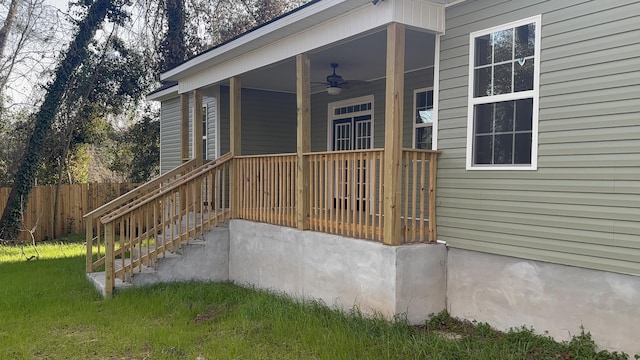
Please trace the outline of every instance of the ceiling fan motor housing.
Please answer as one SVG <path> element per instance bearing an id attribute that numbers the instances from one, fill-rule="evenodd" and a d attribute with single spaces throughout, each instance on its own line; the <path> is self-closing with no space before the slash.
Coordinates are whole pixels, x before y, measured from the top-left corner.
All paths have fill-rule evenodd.
<path id="1" fill-rule="evenodd" d="M 342 76 L 336 74 L 336 69 L 339 65 L 336 63 L 332 63 L 331 66 L 333 68 L 333 72 L 332 74 L 327 76 L 326 80 L 330 88 L 331 87 L 341 87 L 341 86 L 344 82 Z"/>

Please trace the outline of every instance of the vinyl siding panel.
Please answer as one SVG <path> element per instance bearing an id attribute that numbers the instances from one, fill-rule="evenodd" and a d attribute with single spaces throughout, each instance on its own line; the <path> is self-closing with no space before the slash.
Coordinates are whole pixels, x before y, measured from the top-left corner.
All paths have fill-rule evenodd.
<path id="1" fill-rule="evenodd" d="M 161 102 L 160 127 L 160 173 L 163 174 L 180 165 L 181 164 L 180 153 L 180 97 L 169 99 Z"/>
<path id="2" fill-rule="evenodd" d="M 439 237 L 452 247 L 630 274 L 640 275 L 640 85 L 640 0 L 604 1 L 479 1 L 465 2 L 446 10 L 446 35 L 442 37 L 441 50 L 439 147 L 443 152 L 439 161 L 437 206 Z M 533 16 L 542 14 L 539 118 L 538 171 L 465 171 L 467 113 L 469 33 Z"/>
<path id="3" fill-rule="evenodd" d="M 161 106 L 160 156 L 160 172 L 163 174 L 182 164 L 181 153 L 181 135 L 180 131 L 181 115 L 181 105 L 180 96 L 162 101 Z M 207 129 L 207 154 L 209 159 L 216 158 L 216 101 L 214 98 L 205 96 L 202 103 L 207 105 L 208 118 Z M 189 154 L 192 155 L 192 136 L 193 98 L 190 96 L 189 125 Z"/>
<path id="4" fill-rule="evenodd" d="M 285 153 L 296 153 L 296 127 L 297 123 L 296 112 L 296 98 L 295 94 L 248 89 L 242 89 L 241 112 L 242 117 L 241 132 L 242 155 Z M 220 131 L 221 153 L 223 154 L 229 151 L 229 121 L 230 117 L 229 108 L 229 87 L 221 87 L 220 93 L 221 101 L 221 122 Z"/>
<path id="5" fill-rule="evenodd" d="M 203 104 L 205 104 L 207 108 L 207 127 L 206 131 L 207 141 L 207 159 L 214 159 L 220 156 L 216 154 L 216 143 L 217 139 L 216 128 L 216 102 L 215 98 L 204 96 L 203 99 Z"/>

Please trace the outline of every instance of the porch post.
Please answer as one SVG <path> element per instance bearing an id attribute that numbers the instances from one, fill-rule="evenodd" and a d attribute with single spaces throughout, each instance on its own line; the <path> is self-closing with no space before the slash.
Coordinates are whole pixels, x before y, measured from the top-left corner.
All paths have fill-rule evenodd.
<path id="1" fill-rule="evenodd" d="M 190 157 L 189 154 L 189 93 L 182 93 L 181 96 L 181 125 L 180 129 L 181 133 L 181 161 L 184 162 L 188 161 Z"/>
<path id="2" fill-rule="evenodd" d="M 401 245 L 400 215 L 401 207 L 401 180 L 403 113 L 405 36 L 405 29 L 404 24 L 392 23 L 387 26 L 386 82 L 385 113 L 384 174 L 384 189 L 383 196 L 384 200 L 383 243 L 389 245 Z"/>
<path id="3" fill-rule="evenodd" d="M 230 80 L 230 152 L 232 156 L 236 156 L 241 155 L 241 79 L 238 77 L 232 77 Z M 234 159 L 230 169 L 230 202 L 231 218 L 238 218 L 239 210 L 239 182 L 240 180 L 237 175 L 237 163 Z"/>
<path id="4" fill-rule="evenodd" d="M 202 165 L 204 160 L 203 153 L 203 145 L 202 140 L 203 136 L 202 119 L 203 114 L 202 111 L 203 102 L 202 89 L 197 89 L 193 91 L 194 98 L 193 105 L 193 150 L 193 158 L 196 159 L 196 166 L 198 167 Z"/>
<path id="5" fill-rule="evenodd" d="M 296 70 L 297 118 L 297 179 L 296 190 L 297 226 L 299 230 L 306 230 L 310 228 L 309 167 L 308 159 L 303 154 L 311 151 L 310 134 L 310 60 L 308 54 L 303 53 L 296 56 Z"/>

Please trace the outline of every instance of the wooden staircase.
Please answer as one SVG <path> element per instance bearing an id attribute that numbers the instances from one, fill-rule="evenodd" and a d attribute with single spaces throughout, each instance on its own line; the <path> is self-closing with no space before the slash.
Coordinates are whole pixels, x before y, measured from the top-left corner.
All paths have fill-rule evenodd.
<path id="1" fill-rule="evenodd" d="M 229 236 L 224 227 L 230 215 L 229 206 L 229 177 L 232 157 L 228 154 L 198 168 L 192 160 L 85 215 L 87 247 L 87 275 L 105 297 L 111 297 L 115 288 L 123 288 L 143 281 L 135 279 L 154 278 L 148 274 L 159 274 L 159 264 L 193 251 L 194 247 L 205 247 L 205 239 L 209 236 Z M 197 269 L 200 259 L 187 260 L 183 259 L 179 262 L 193 261 L 192 269 Z M 177 273 L 174 275 L 188 278 L 188 274 Z M 219 227 L 223 230 L 210 231 Z"/>

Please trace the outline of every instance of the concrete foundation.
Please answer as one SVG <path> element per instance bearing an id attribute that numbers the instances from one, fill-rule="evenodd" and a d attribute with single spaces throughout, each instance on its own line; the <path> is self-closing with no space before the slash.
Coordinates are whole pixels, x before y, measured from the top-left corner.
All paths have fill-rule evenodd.
<path id="1" fill-rule="evenodd" d="M 424 244 L 393 247 L 371 242 L 338 236 L 234 219 L 230 224 L 229 279 L 239 284 L 249 284 L 261 288 L 284 292 L 295 297 L 319 299 L 329 306 L 335 306 L 348 310 L 356 306 L 364 313 L 379 313 L 390 318 L 397 314 L 406 314 L 411 323 L 422 323 L 428 315 L 445 309 L 446 275 L 446 246 Z"/>
<path id="2" fill-rule="evenodd" d="M 448 310 L 452 316 L 486 322 L 500 330 L 523 326 L 532 327 L 538 332 L 548 331 L 556 340 L 568 340 L 572 336 L 580 333 L 581 324 L 590 333 L 600 348 L 627 352 L 632 356 L 640 351 L 640 338 L 637 333 L 637 328 L 640 323 L 640 277 L 586 269 L 457 249 L 449 249 L 447 290 Z"/>

